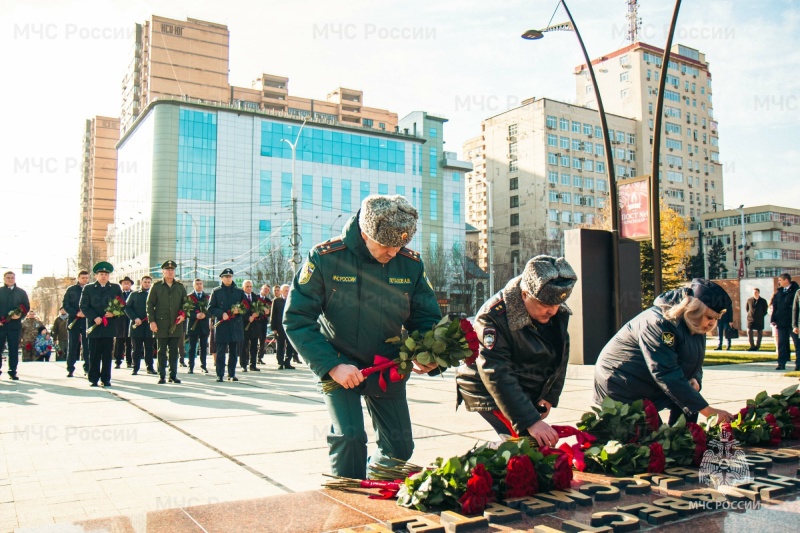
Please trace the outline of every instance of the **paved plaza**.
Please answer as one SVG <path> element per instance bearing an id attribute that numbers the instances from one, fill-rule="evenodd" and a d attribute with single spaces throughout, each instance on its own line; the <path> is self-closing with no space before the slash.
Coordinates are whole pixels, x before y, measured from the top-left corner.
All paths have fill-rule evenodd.
<path id="1" fill-rule="evenodd" d="M 169 520 L 162 529 L 142 518 L 156 511 L 175 510 L 175 518 L 197 524 L 197 531 L 250 530 L 235 522 L 246 517 L 234 517 L 230 528 L 207 528 L 184 509 L 318 490 L 328 469 L 326 436 L 329 424 L 326 408 L 315 388 L 311 373 L 303 364 L 296 370 L 279 371 L 274 363 L 261 366 L 262 371 L 237 374 L 242 381 L 217 383 L 213 374 L 180 374 L 182 385 L 157 385 L 154 375 L 130 376 L 130 370 L 113 370 L 111 389 L 91 388 L 85 379 L 67 377 L 63 362 L 37 363 L 21 363 L 18 383 L 0 376 L 0 444 L 4 458 L 0 463 L 0 532 L 90 531 L 70 524 L 123 515 L 129 517 L 130 531 L 170 531 Z M 425 464 L 437 457 L 463 454 L 478 441 L 495 438 L 480 416 L 455 409 L 453 371 L 442 377 L 412 377 L 408 388 L 416 445 L 412 462 Z M 773 393 L 798 381 L 774 370 L 775 362 L 706 368 L 703 393 L 712 405 L 734 411 L 763 389 Z M 548 423 L 575 424 L 591 404 L 593 366 L 570 366 L 559 408 L 554 409 Z M 303 531 L 291 525 L 292 514 L 303 512 L 294 504 L 282 507 L 276 503 L 274 510 L 284 509 L 279 523 L 258 530 Z M 329 492 L 315 492 L 303 497 L 330 499 Z M 138 516 L 146 527 L 135 527 Z"/>

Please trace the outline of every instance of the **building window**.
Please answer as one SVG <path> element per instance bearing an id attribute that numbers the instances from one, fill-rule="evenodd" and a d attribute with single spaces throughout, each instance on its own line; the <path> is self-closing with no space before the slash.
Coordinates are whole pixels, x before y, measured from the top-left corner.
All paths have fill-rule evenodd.
<path id="1" fill-rule="evenodd" d="M 437 168 L 438 164 L 437 157 L 437 152 L 436 148 L 430 148 L 429 154 L 430 176 L 435 178 L 437 175 Z"/>
<path id="2" fill-rule="evenodd" d="M 368 127 L 373 127 L 374 123 L 374 121 L 373 119 L 363 118 L 362 121 L 363 126 Z"/>
<path id="3" fill-rule="evenodd" d="M 561 176 L 561 184 L 565 186 L 570 186 L 571 182 L 571 175 L 567 173 L 562 173 Z"/>
<path id="4" fill-rule="evenodd" d="M 629 77 L 629 75 L 628 71 L 625 71 L 621 73 L 619 77 L 620 82 L 628 81 Z"/>
<path id="5" fill-rule="evenodd" d="M 330 211 L 332 208 L 332 178 L 322 177 L 322 206 L 323 210 Z"/>
<path id="6" fill-rule="evenodd" d="M 570 141 L 569 137 L 565 137 L 564 136 L 560 137 L 560 148 L 567 149 L 570 147 Z"/>
<path id="7" fill-rule="evenodd" d="M 386 128 L 386 124 L 382 122 L 379 123 L 379 127 L 381 130 L 385 130 Z"/>
<path id="8" fill-rule="evenodd" d="M 548 212 L 548 220 L 553 221 L 557 221 L 558 219 L 558 214 L 557 210 L 553 209 L 549 209 Z"/>
<path id="9" fill-rule="evenodd" d="M 510 124 L 508 127 L 508 135 L 511 136 L 515 136 L 517 135 L 518 125 L 516 124 Z"/>
<path id="10" fill-rule="evenodd" d="M 576 121 L 572 121 L 571 125 L 572 129 L 571 131 L 574 133 L 580 133 L 581 129 L 581 123 Z"/>
<path id="11" fill-rule="evenodd" d="M 378 186 L 378 194 L 385 195 L 389 194 L 388 193 L 388 184 L 383 184 L 379 183 Z"/>
<path id="12" fill-rule="evenodd" d="M 431 128 L 429 128 L 429 137 L 433 138 L 437 138 L 438 134 L 437 128 L 433 127 Z"/>
<path id="13" fill-rule="evenodd" d="M 557 125 L 557 120 L 555 116 L 549 116 L 549 114 L 546 118 L 546 124 L 547 128 L 552 129 L 556 129 Z"/>
<path id="14" fill-rule="evenodd" d="M 548 152 L 548 164 L 555 165 L 559 164 L 558 163 L 558 158 L 556 154 L 551 152 Z"/>
<path id="15" fill-rule="evenodd" d="M 402 195 L 400 196 L 405 196 L 405 186 L 399 185 L 397 185 L 395 194 Z"/>
<path id="16" fill-rule="evenodd" d="M 558 172 L 552 171 L 548 171 L 548 182 L 552 184 L 557 184 L 558 182 Z"/>
<path id="17" fill-rule="evenodd" d="M 570 156 L 568 155 L 562 155 L 561 158 L 561 166 L 569 168 L 570 166 Z"/>
<path id="18" fill-rule="evenodd" d="M 270 251 L 271 220 L 259 220 L 259 253 L 266 256 Z"/>
<path id="19" fill-rule="evenodd" d="M 520 240 L 519 236 L 519 232 L 511 232 L 510 235 L 510 244 L 513 245 L 519 245 Z"/>
<path id="20" fill-rule="evenodd" d="M 601 161 L 597 161 L 595 164 L 595 171 L 598 173 L 605 173 L 605 163 Z"/>
<path id="21" fill-rule="evenodd" d="M 557 203 L 559 199 L 559 195 L 560 194 L 555 191 L 551 190 L 550 192 L 549 190 L 549 202 L 553 203 Z"/>
<path id="22" fill-rule="evenodd" d="M 564 193 L 561 193 L 561 200 L 563 204 L 571 204 L 572 198 L 572 197 L 571 193 L 566 192 L 562 192 Z"/>
<path id="23" fill-rule="evenodd" d="M 563 131 L 569 131 L 569 120 L 565 118 L 560 118 L 559 121 L 559 129 Z"/>
<path id="24" fill-rule="evenodd" d="M 582 177 L 574 174 L 573 179 L 573 186 L 576 187 L 582 187 L 583 185 Z"/>
<path id="25" fill-rule="evenodd" d="M 363 202 L 364 198 L 366 198 L 370 193 L 370 184 L 371 183 L 362 181 L 361 183 L 360 181 L 360 202 Z"/>
<path id="26" fill-rule="evenodd" d="M 519 196 L 517 195 L 512 195 L 514 196 L 510 196 L 510 208 L 518 208 L 519 206 Z"/>
<path id="27" fill-rule="evenodd" d="M 430 192 L 430 208 L 429 206 L 430 220 L 433 221 L 438 221 L 438 191 L 433 188 Z"/>
<path id="28" fill-rule="evenodd" d="M 514 172 L 518 171 L 518 161 L 516 160 L 512 160 L 514 161 L 510 161 L 509 166 L 509 170 L 510 172 Z"/>
<path id="29" fill-rule="evenodd" d="M 584 124 L 583 127 L 583 134 L 591 137 L 593 129 L 591 124 Z"/>
<path id="30" fill-rule="evenodd" d="M 594 147 L 595 151 L 595 155 L 599 157 L 604 157 L 604 146 L 600 143 L 596 143 Z"/>
<path id="31" fill-rule="evenodd" d="M 554 134 L 547 134 L 547 145 L 551 147 L 557 147 L 558 143 L 558 137 Z"/>
<path id="32" fill-rule="evenodd" d="M 509 189 L 512 190 L 517 190 L 518 188 L 518 177 L 515 177 L 510 179 L 509 184 Z"/>
<path id="33" fill-rule="evenodd" d="M 510 226 L 519 226 L 519 215 L 518 213 L 514 213 L 510 215 Z"/>

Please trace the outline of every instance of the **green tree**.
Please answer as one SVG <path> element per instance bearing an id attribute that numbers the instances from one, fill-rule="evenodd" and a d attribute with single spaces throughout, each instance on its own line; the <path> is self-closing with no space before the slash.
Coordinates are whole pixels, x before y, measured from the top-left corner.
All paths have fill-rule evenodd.
<path id="1" fill-rule="evenodd" d="M 709 279 L 719 279 L 728 272 L 723 260 L 725 253 L 725 248 L 721 241 L 722 240 L 716 240 L 709 250 L 708 259 Z"/>
<path id="2" fill-rule="evenodd" d="M 705 276 L 705 268 L 704 264 L 705 260 L 705 254 L 701 252 L 690 257 L 687 263 L 685 270 L 687 280 Z"/>

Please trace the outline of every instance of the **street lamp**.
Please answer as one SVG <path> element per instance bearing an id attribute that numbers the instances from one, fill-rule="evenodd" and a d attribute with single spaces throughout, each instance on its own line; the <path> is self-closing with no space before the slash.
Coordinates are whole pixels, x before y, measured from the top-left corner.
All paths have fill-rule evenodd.
<path id="1" fill-rule="evenodd" d="M 292 251 L 292 255 L 291 262 L 293 275 L 297 273 L 297 268 L 301 260 L 301 257 L 299 252 L 300 238 L 298 227 L 297 208 L 297 199 L 295 185 L 296 148 L 308 117 L 303 117 L 303 122 L 293 143 L 286 139 L 282 139 L 282 141 L 288 143 L 292 150 L 291 183 L 292 221 L 292 235 L 291 239 Z"/>
<path id="2" fill-rule="evenodd" d="M 619 224 L 617 190 L 612 147 L 607 125 L 607 121 L 601 96 L 592 63 L 589 57 L 583 41 L 571 13 L 564 0 L 558 0 L 564 8 L 569 19 L 569 22 L 549 26 L 541 30 L 528 30 L 522 34 L 522 38 L 529 40 L 541 39 L 546 32 L 557 31 L 573 31 L 578 39 L 590 76 L 596 98 L 606 155 L 606 164 L 609 183 L 609 201 L 611 205 L 612 270 L 613 275 L 615 330 L 619 330 L 622 326 L 621 319 L 620 299 L 619 248 Z"/>
<path id="3" fill-rule="evenodd" d="M 744 204 L 741 204 L 738 208 L 741 214 L 741 233 L 742 237 L 741 248 L 740 261 L 741 259 L 740 267 L 741 272 L 742 270 L 742 278 L 747 278 L 747 269 L 746 258 L 747 246 L 745 228 L 745 220 Z"/>
<path id="4" fill-rule="evenodd" d="M 194 278 L 196 279 L 198 276 L 198 268 L 197 270 L 198 259 L 197 255 L 199 246 L 198 247 L 199 233 L 199 227 L 193 217 L 188 211 L 184 210 L 183 213 L 189 217 L 192 224 L 194 229 L 195 227 L 197 231 L 197 236 L 195 240 L 194 247 Z"/>

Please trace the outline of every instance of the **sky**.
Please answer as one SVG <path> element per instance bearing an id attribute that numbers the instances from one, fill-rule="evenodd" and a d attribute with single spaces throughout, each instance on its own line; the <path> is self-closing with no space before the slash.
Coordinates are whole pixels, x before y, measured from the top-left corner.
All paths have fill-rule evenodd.
<path id="1" fill-rule="evenodd" d="M 290 94 L 320 99 L 337 86 L 362 89 L 366 106 L 390 109 L 402 117 L 415 109 L 445 115 L 445 150 L 461 153 L 462 142 L 480 133 L 480 122 L 533 96 L 575 102 L 574 67 L 584 62 L 574 34 L 556 31 L 533 43 L 520 38 L 522 31 L 568 20 L 555 0 L 458 1 L 384 0 L 335 2 L 316 0 L 181 1 L 95 0 L 6 0 L 0 4 L 0 68 L 4 75 L 0 86 L 3 126 L 0 130 L 0 211 L 5 229 L 0 235 L 0 270 L 33 264 L 33 276 L 17 276 L 22 286 L 48 275 L 73 274 L 78 245 L 80 164 L 85 120 L 96 115 L 118 116 L 121 102 L 121 81 L 132 56 L 133 26 L 154 14 L 184 20 L 189 17 L 227 24 L 230 32 L 230 84 L 247 87 L 263 72 L 290 77 Z M 712 74 L 715 118 L 719 121 L 720 153 L 724 176 L 724 203 L 728 206 L 770 204 L 799 207 L 800 193 L 797 166 L 800 113 L 800 3 L 789 0 L 757 1 L 682 1 L 675 41 L 704 52 Z M 591 57 L 596 58 L 626 45 L 626 0 L 570 0 L 569 5 Z M 664 0 L 640 0 L 639 12 L 642 22 L 641 41 L 663 48 L 674 4 Z"/>

